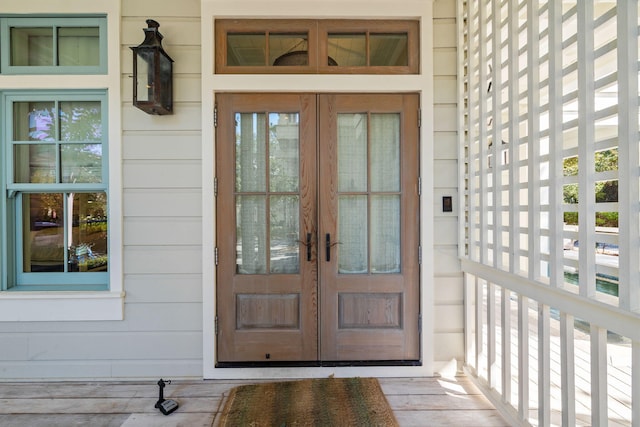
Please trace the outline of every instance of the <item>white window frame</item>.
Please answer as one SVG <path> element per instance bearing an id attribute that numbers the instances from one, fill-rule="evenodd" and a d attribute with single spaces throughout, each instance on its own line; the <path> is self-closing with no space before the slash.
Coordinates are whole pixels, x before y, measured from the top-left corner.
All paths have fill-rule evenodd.
<path id="1" fill-rule="evenodd" d="M 0 75 L 0 89 L 22 90 L 33 89 L 51 90 L 82 89 L 106 89 L 107 93 L 109 157 L 108 161 L 109 191 L 109 291 L 54 291 L 0 292 L 0 321 L 77 321 L 122 320 L 124 315 L 123 256 L 122 186 L 121 169 L 122 150 L 121 145 L 121 121 L 120 26 L 120 1 L 92 2 L 74 0 L 53 4 L 44 0 L 34 0 L 30 2 L 14 2 L 3 9 L 3 13 L 21 15 L 35 14 L 42 15 L 102 15 L 107 17 L 107 64 L 106 73 L 75 75 L 71 78 L 67 75 Z M 0 241 L 6 241 L 6 229 L 0 228 Z M 0 266 L 0 274 L 5 274 L 4 267 Z"/>

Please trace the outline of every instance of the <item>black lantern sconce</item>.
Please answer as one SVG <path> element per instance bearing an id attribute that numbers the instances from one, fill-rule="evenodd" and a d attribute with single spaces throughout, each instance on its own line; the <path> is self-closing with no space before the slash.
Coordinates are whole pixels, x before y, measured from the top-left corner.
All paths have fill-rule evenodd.
<path id="1" fill-rule="evenodd" d="M 133 54 L 133 105 L 151 115 L 163 115 L 172 114 L 172 65 L 173 61 L 163 49 L 161 43 L 163 37 L 158 30 L 159 23 L 151 19 L 146 19 L 148 28 L 143 29 L 145 36 L 144 40 L 138 47 L 131 47 Z"/>

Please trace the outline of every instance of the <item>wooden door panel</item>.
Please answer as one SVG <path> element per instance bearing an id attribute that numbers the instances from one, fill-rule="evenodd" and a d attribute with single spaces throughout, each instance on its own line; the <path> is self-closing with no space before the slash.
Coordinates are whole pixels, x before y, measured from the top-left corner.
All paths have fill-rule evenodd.
<path id="1" fill-rule="evenodd" d="M 418 207 L 418 95 L 321 95 L 319 105 L 320 180 L 319 185 L 320 236 L 329 236 L 329 245 L 323 245 L 319 261 L 321 296 L 321 358 L 327 361 L 394 360 L 398 361 L 419 360 L 419 320 Z M 376 219 L 380 209 L 377 201 L 387 198 L 399 208 L 390 216 L 396 219 L 386 224 Z M 389 186 L 373 176 L 386 166 L 397 169 L 397 184 Z M 385 261 L 385 256 L 376 245 L 396 246 L 390 252 L 390 270 L 382 273 L 376 269 L 374 258 Z M 375 165 L 374 140 L 384 148 L 396 147 L 380 164 Z M 395 228 L 400 241 L 386 242 L 384 232 L 372 235 L 374 226 L 383 231 L 387 227 Z M 341 260 L 341 251 L 350 257 L 353 252 L 360 263 L 345 268 Z M 350 233 L 365 240 L 353 242 L 354 236 L 344 236 L 345 229 L 339 221 L 351 222 Z M 390 130 L 375 125 L 381 116 L 389 117 Z M 361 177 L 351 169 L 362 169 Z M 378 135 L 384 134 L 381 144 Z"/>
<path id="2" fill-rule="evenodd" d="M 217 241 L 219 260 L 217 271 L 218 362 L 255 362 L 314 361 L 318 359 L 317 318 L 317 273 L 314 247 L 307 260 L 306 235 L 316 235 L 316 99 L 314 95 L 236 94 L 219 94 L 216 99 L 219 111 L 216 148 L 216 164 L 218 184 L 217 209 Z M 295 236 L 288 235 L 285 242 L 278 241 L 280 223 L 273 219 L 281 213 L 277 204 L 283 200 L 290 204 L 287 219 L 297 231 Z M 258 235 L 240 232 L 238 224 L 256 228 Z M 253 170 L 242 173 L 242 155 Z M 282 264 L 282 259 L 294 257 L 298 262 Z M 244 143 L 238 133 L 249 133 Z M 299 159 L 291 158 L 291 152 L 298 153 Z M 255 265 L 246 265 L 254 259 L 258 259 Z M 289 151 L 282 151 L 285 144 L 289 146 Z M 245 242 L 250 238 L 260 242 Z M 274 183 L 278 178 L 283 184 Z"/>

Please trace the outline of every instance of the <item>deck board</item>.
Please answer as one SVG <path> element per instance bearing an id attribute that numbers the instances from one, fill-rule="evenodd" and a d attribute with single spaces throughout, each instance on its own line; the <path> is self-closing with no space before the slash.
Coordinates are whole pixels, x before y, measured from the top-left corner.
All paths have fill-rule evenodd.
<path id="1" fill-rule="evenodd" d="M 24 382 L 0 383 L 0 427 L 32 427 L 81 426 L 104 427 L 140 427 L 152 425 L 156 427 L 186 425 L 192 427 L 213 426 L 225 396 L 231 388 L 250 381 L 216 380 L 175 380 L 165 388 L 165 397 L 177 400 L 180 405 L 179 409 L 169 416 L 162 415 L 154 406 L 157 399 L 158 386 L 155 381 L 107 382 Z M 381 378 L 380 384 L 401 426 L 446 426 L 455 425 L 492 426 L 508 426 L 501 415 L 465 376 L 452 378 Z"/>

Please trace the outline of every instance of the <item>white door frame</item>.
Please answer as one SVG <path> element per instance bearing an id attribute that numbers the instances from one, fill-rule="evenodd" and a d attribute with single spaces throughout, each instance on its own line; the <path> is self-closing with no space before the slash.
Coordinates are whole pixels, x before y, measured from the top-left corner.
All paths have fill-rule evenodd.
<path id="1" fill-rule="evenodd" d="M 284 0 L 277 7 L 259 0 L 202 0 L 201 16 L 202 102 L 202 224 L 203 372 L 203 379 L 305 378 L 334 376 L 418 377 L 434 375 L 434 324 L 433 313 L 434 263 L 431 255 L 434 244 L 433 229 L 434 208 L 433 145 L 433 43 L 432 0 L 408 0 L 401 3 L 378 0 L 349 0 L 314 2 L 299 2 Z M 232 92 L 303 92 L 326 93 L 355 92 L 418 92 L 421 98 L 420 169 L 422 189 L 420 203 L 420 239 L 423 255 L 420 269 L 421 283 L 421 348 L 422 366 L 317 367 L 245 368 L 215 368 L 216 347 L 215 330 L 216 306 L 215 255 L 215 199 L 214 195 L 215 155 L 214 101 L 216 92 Z M 280 18 L 310 17 L 317 18 L 395 18 L 417 17 L 421 19 L 420 37 L 421 73 L 414 75 L 214 75 L 214 19 L 247 16 L 246 11 L 251 11 L 251 17 Z M 366 4 L 367 16 L 362 16 L 362 8 Z"/>

